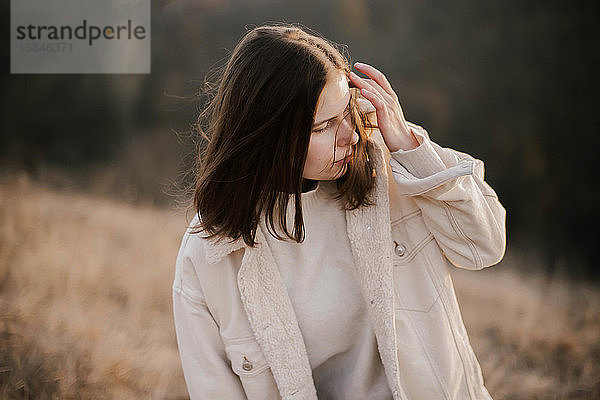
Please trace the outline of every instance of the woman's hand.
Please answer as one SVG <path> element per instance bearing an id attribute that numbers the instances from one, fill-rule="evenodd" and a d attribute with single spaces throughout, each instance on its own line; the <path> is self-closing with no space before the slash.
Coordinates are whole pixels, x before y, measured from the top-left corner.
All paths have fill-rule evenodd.
<path id="1" fill-rule="evenodd" d="M 376 110 L 377 119 L 377 123 L 386 145 L 391 153 L 400 150 L 409 150 L 418 147 L 419 143 L 406 122 L 396 94 L 384 74 L 372 66 L 362 63 L 355 63 L 354 66 L 358 71 L 365 74 L 372 79 L 366 79 L 362 78 L 352 72 L 349 73 L 349 78 L 354 86 L 360 89 L 363 96 L 372 103 Z"/>

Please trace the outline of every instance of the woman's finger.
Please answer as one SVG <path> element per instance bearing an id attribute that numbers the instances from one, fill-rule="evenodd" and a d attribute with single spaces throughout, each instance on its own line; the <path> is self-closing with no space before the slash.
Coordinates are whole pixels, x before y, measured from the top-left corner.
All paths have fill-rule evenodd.
<path id="1" fill-rule="evenodd" d="M 378 94 L 374 93 L 373 92 L 363 88 L 362 90 L 361 88 L 361 94 L 368 100 L 369 100 L 378 111 L 383 112 L 383 111 L 385 107 L 385 103 L 383 99 Z"/>
<path id="2" fill-rule="evenodd" d="M 391 96 L 375 81 L 371 79 L 362 78 L 357 75 L 351 71 L 349 75 L 350 75 L 351 80 L 356 86 L 360 88 L 364 88 L 372 92 L 380 95 L 384 99 L 386 99 L 393 103 L 395 99 Z"/>
<path id="3" fill-rule="evenodd" d="M 374 67 L 364 63 L 357 62 L 354 65 L 357 70 L 364 73 L 379 84 L 385 91 L 388 94 L 394 98 L 398 97 L 397 96 L 391 85 L 384 74 L 378 70 Z"/>

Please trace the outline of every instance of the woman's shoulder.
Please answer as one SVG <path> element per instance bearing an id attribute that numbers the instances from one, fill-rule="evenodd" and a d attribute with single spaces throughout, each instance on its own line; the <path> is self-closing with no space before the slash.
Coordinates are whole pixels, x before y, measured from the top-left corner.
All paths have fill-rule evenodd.
<path id="1" fill-rule="evenodd" d="M 174 292 L 194 301 L 199 301 L 204 297 L 198 276 L 197 269 L 205 263 L 205 254 L 203 240 L 199 235 L 191 233 L 199 221 L 197 215 L 187 226 L 182 238 L 175 264 L 175 274 L 172 288 Z"/>
<path id="2" fill-rule="evenodd" d="M 200 220 L 197 215 L 189 222 L 182 239 L 178 255 L 176 260 L 175 277 L 173 285 L 174 290 L 182 291 L 190 297 L 197 298 L 203 298 L 202 282 L 208 280 L 213 280 L 212 276 L 220 270 L 233 263 L 238 259 L 233 256 L 234 252 L 245 246 L 243 240 L 239 240 L 233 241 L 216 237 L 209 238 L 207 234 L 202 232 L 197 232 Z"/>
<path id="3" fill-rule="evenodd" d="M 232 252 L 246 246 L 241 237 L 236 240 L 219 236 L 210 237 L 207 232 L 202 232 L 201 219 L 197 213 L 189 223 L 182 239 L 182 247 L 180 251 L 180 256 L 190 258 L 195 264 L 214 264 L 220 262 L 226 256 Z"/>

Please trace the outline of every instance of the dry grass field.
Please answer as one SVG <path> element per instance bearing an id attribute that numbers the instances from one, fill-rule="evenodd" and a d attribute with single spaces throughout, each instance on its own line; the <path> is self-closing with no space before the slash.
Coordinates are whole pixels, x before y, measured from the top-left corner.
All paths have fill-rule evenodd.
<path id="1" fill-rule="evenodd" d="M 182 214 L 145 206 L 134 206 L 88 195 L 55 191 L 32 185 L 25 178 L 0 182 L 0 399 L 186 399 L 187 395 L 177 351 L 171 311 L 171 286 L 176 255 L 186 221 Z M 495 399 L 600 399 L 600 291 L 596 288 L 543 278 L 529 260 L 509 252 L 503 262 L 494 267 L 477 272 L 454 270 L 453 276 L 472 344 L 481 363 L 487 387 Z"/>

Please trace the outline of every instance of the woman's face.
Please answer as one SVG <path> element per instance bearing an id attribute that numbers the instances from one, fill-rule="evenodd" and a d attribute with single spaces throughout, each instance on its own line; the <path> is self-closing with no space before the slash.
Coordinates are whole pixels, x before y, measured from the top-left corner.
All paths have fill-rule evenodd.
<path id="1" fill-rule="evenodd" d="M 316 113 L 312 129 L 306 161 L 303 173 L 304 179 L 319 180 L 332 180 L 340 177 L 347 171 L 347 163 L 352 155 L 353 147 L 359 140 L 359 136 L 352 123 L 350 113 L 350 94 L 347 75 L 343 71 L 335 69 L 329 73 L 328 80 L 321 93 L 318 101 Z"/>

